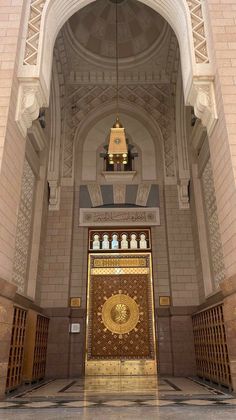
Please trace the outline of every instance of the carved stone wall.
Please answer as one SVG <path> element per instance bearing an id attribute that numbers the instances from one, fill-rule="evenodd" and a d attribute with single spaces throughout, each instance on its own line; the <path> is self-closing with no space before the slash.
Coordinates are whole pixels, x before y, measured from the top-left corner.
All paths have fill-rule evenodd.
<path id="1" fill-rule="evenodd" d="M 26 284 L 26 278 L 28 261 L 28 257 L 32 224 L 33 200 L 34 193 L 35 177 L 33 172 L 28 162 L 25 160 L 23 172 L 22 182 L 22 186 L 20 204 L 18 215 L 16 235 L 15 255 L 14 260 L 13 271 L 13 275 L 12 282 L 18 286 L 18 292 L 24 293 Z"/>
<path id="2" fill-rule="evenodd" d="M 202 181 L 206 212 L 207 221 L 209 238 L 209 242 L 211 254 L 213 275 L 214 279 L 215 287 L 217 287 L 221 281 L 225 279 L 225 270 L 223 253 L 220 233 L 218 217 L 214 183 L 211 162 L 209 158 L 202 175 Z"/>

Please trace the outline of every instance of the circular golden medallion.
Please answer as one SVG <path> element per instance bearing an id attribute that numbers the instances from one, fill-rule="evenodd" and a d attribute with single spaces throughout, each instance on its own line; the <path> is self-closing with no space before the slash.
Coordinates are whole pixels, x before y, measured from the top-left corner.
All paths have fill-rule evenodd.
<path id="1" fill-rule="evenodd" d="M 130 317 L 130 311 L 129 307 L 125 304 L 121 303 L 114 305 L 112 309 L 111 310 L 111 317 L 113 321 L 117 323 L 122 324 L 126 323 Z"/>
<path id="2" fill-rule="evenodd" d="M 135 300 L 128 296 L 124 294 L 117 294 L 107 299 L 102 308 L 102 320 L 107 329 L 116 334 L 125 334 L 129 332 L 135 328 L 139 320 L 139 308 Z"/>

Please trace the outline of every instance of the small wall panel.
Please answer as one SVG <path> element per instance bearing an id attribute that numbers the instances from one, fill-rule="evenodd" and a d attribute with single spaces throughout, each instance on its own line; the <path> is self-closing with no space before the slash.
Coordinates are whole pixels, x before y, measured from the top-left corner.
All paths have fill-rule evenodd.
<path id="1" fill-rule="evenodd" d="M 27 311 L 19 307 L 15 307 L 14 310 L 13 322 L 11 342 L 9 357 L 8 370 L 7 380 L 6 385 L 6 391 L 9 391 L 15 389 L 20 385 L 22 381 L 23 365 L 24 351 L 25 335 L 26 325 Z"/>
<path id="2" fill-rule="evenodd" d="M 202 378 L 209 380 L 220 385 L 223 385 L 231 388 L 231 379 L 228 353 L 225 330 L 223 312 L 223 303 L 197 313 L 192 316 L 195 348 L 197 369 L 197 375 Z"/>

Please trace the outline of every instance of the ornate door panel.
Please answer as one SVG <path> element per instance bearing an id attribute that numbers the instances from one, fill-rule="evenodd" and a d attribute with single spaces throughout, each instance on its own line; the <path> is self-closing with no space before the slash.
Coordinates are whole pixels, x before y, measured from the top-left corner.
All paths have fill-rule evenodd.
<path id="1" fill-rule="evenodd" d="M 89 262 L 89 279 L 87 325 L 87 343 L 86 374 L 126 375 L 147 375 L 156 373 L 156 361 L 152 281 L 151 274 L 151 253 L 124 254 L 103 254 L 90 255 Z"/>

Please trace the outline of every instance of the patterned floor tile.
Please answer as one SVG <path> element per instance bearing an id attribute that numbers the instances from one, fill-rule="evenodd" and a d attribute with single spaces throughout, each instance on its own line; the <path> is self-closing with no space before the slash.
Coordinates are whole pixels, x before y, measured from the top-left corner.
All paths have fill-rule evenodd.
<path id="1" fill-rule="evenodd" d="M 143 409 L 147 408 L 155 410 L 155 407 L 166 407 L 170 406 L 174 408 L 185 406 L 186 410 L 188 405 L 190 407 L 198 406 L 203 408 L 209 406 L 222 408 L 223 404 L 230 410 L 232 405 L 236 405 L 236 398 L 228 399 L 232 394 L 221 391 L 190 378 L 181 378 L 171 377 L 163 378 L 153 377 L 149 378 L 145 377 L 89 377 L 84 380 L 84 378 L 63 380 L 57 379 L 26 390 L 13 396 L 9 396 L 6 401 L 0 403 L 0 408 L 7 409 L 16 408 L 31 409 L 36 409 L 43 408 L 47 409 L 60 407 L 64 408 L 91 408 L 91 417 L 96 410 L 102 407 L 108 409 L 114 407 L 137 409 Z"/>
<path id="2" fill-rule="evenodd" d="M 63 404 L 64 407 L 68 407 L 73 408 L 73 407 L 77 408 L 90 407 L 95 405 L 97 403 L 90 401 L 71 401 L 73 402 L 69 402 L 63 403 Z"/>
<path id="3" fill-rule="evenodd" d="M 102 405 L 116 407 L 124 407 L 133 406 L 135 405 L 135 401 L 118 400 L 110 400 L 112 401 L 107 401 L 102 403 Z"/>
<path id="4" fill-rule="evenodd" d="M 24 404 L 24 407 L 27 408 L 47 408 L 56 407 L 57 405 L 58 404 L 48 401 L 42 401 L 38 402 L 31 402 Z"/>
<path id="5" fill-rule="evenodd" d="M 236 405 L 236 399 L 224 399 L 226 400 L 222 401 L 222 403 L 230 405 L 231 404 L 232 405 Z"/>
<path id="6" fill-rule="evenodd" d="M 198 399 L 194 400 L 186 400 L 181 402 L 181 404 L 196 405 L 206 406 L 207 405 L 211 405 L 215 404 L 215 401 L 205 400 L 206 399 L 202 400 L 197 400 Z"/>
<path id="7" fill-rule="evenodd" d="M 18 404 L 9 402 L 0 402 L 0 408 L 11 408 L 15 406 L 18 406 Z"/>
<path id="8" fill-rule="evenodd" d="M 144 406 L 144 404 L 148 406 L 163 406 L 175 404 L 175 402 L 174 401 L 166 400 L 147 400 L 149 401 L 144 401 L 143 404 Z"/>

